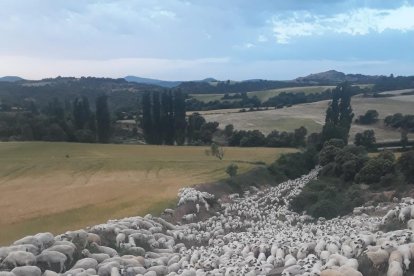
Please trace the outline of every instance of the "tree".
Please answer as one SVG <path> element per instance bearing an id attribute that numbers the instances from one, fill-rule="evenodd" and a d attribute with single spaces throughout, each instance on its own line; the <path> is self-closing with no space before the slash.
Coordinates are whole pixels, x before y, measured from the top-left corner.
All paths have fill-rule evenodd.
<path id="1" fill-rule="evenodd" d="M 161 129 L 161 137 L 165 144 L 173 144 L 174 140 L 170 141 L 169 132 L 169 112 L 170 114 L 169 105 L 169 96 L 168 94 L 165 90 L 161 95 L 161 108 L 160 113 L 161 113 L 160 117 Z"/>
<path id="2" fill-rule="evenodd" d="M 411 151 L 404 152 L 398 160 L 397 164 L 399 168 L 404 175 L 407 181 L 411 183 L 414 183 L 414 150 L 409 150 Z"/>
<path id="3" fill-rule="evenodd" d="M 77 129 L 82 129 L 88 126 L 91 114 L 88 98 L 87 97 L 83 97 L 81 98 L 77 98 L 74 100 L 72 113 L 73 115 L 75 127 Z"/>
<path id="4" fill-rule="evenodd" d="M 233 177 L 237 175 L 238 167 L 236 164 L 233 163 L 229 165 L 226 169 L 226 173 L 231 177 Z"/>
<path id="5" fill-rule="evenodd" d="M 96 102 L 96 115 L 97 127 L 98 141 L 101 143 L 108 143 L 110 139 L 111 133 L 111 127 L 110 114 L 108 105 L 107 101 L 108 97 L 106 95 L 102 95 L 97 97 Z"/>
<path id="6" fill-rule="evenodd" d="M 307 129 L 305 127 L 301 126 L 300 128 L 294 130 L 294 140 L 293 142 L 294 146 L 305 146 L 306 142 L 305 140 L 307 132 Z"/>
<path id="7" fill-rule="evenodd" d="M 404 149 L 405 149 L 408 143 L 408 132 L 407 130 L 403 128 L 402 130 L 401 128 L 401 144 L 403 148 Z"/>
<path id="8" fill-rule="evenodd" d="M 158 145 L 162 144 L 163 140 L 162 126 L 161 119 L 161 112 L 160 93 L 156 91 L 152 93 L 152 129 L 153 133 L 152 142 L 154 144 L 158 144 Z"/>
<path id="9" fill-rule="evenodd" d="M 152 122 L 151 105 L 151 95 L 148 91 L 143 94 L 142 107 L 143 112 L 142 119 L 142 127 L 145 141 L 150 144 L 154 143 L 153 142 L 153 132 L 152 128 L 153 124 Z"/>
<path id="10" fill-rule="evenodd" d="M 368 149 L 374 149 L 375 147 L 376 137 L 375 139 L 375 134 L 374 130 L 366 130 L 361 133 L 356 133 L 354 141 L 355 145 L 359 146 L 363 146 Z"/>
<path id="11" fill-rule="evenodd" d="M 232 133 L 233 135 L 234 128 L 233 124 L 229 124 L 225 126 L 224 132 L 227 138 L 231 137 Z"/>
<path id="12" fill-rule="evenodd" d="M 376 158 L 371 158 L 362 168 L 355 177 L 356 182 L 359 183 L 364 183 L 368 184 L 377 183 L 381 180 L 381 177 L 393 172 L 394 170 L 394 163 L 388 159 L 378 157 Z"/>
<path id="13" fill-rule="evenodd" d="M 378 121 L 378 115 L 379 115 L 377 111 L 375 110 L 368 110 L 364 115 L 360 115 L 356 121 L 357 123 L 364 124 L 372 124 Z"/>
<path id="14" fill-rule="evenodd" d="M 174 94 L 174 116 L 175 136 L 175 140 L 178 146 L 179 145 L 183 145 L 185 142 L 187 124 L 186 119 L 186 115 L 185 98 L 183 94 L 180 90 L 176 90 Z"/>
<path id="15" fill-rule="evenodd" d="M 200 139 L 203 143 L 208 144 L 212 142 L 213 136 L 216 131 L 217 131 L 219 124 L 218 122 L 207 122 L 202 125 L 200 131 Z"/>
<path id="16" fill-rule="evenodd" d="M 224 149 L 222 147 L 215 143 L 212 143 L 209 150 L 206 150 L 206 154 L 209 155 L 211 155 L 219 159 L 220 160 L 222 160 L 224 156 Z"/>
<path id="17" fill-rule="evenodd" d="M 194 113 L 190 115 L 188 119 L 187 134 L 188 143 L 193 143 L 194 141 L 198 141 L 200 138 L 200 134 L 201 128 L 206 122 L 206 120 L 198 113 Z"/>
<path id="18" fill-rule="evenodd" d="M 351 105 L 352 87 L 346 82 L 337 86 L 334 90 L 332 95 L 332 100 L 326 112 L 325 124 L 322 130 L 322 142 L 328 141 L 333 138 L 338 138 L 344 140 L 347 144 L 349 132 L 354 114 L 353 114 Z"/>

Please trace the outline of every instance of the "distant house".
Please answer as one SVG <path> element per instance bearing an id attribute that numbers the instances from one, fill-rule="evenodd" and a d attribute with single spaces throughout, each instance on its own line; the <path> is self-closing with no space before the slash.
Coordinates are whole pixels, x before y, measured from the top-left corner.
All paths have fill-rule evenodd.
<path id="1" fill-rule="evenodd" d="M 133 130 L 138 128 L 137 122 L 134 120 L 117 120 L 115 125 L 121 129 L 126 130 L 133 131 Z"/>

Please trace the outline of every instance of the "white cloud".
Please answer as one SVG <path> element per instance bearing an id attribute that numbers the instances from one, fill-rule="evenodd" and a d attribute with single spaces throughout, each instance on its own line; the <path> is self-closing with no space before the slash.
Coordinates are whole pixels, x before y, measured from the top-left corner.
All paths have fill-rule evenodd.
<path id="1" fill-rule="evenodd" d="M 332 33 L 354 35 L 366 35 L 370 33 L 381 33 L 387 30 L 406 32 L 414 30 L 414 6 L 409 5 L 405 5 L 395 9 L 383 9 L 361 8 L 352 10 L 346 13 L 341 13 L 325 16 L 312 14 L 308 12 L 295 12 L 288 15 L 290 16 L 273 16 L 272 23 L 273 32 L 277 42 L 281 44 L 289 43 L 294 37 L 322 35 Z"/>
<path id="2" fill-rule="evenodd" d="M 268 40 L 268 38 L 264 35 L 259 35 L 258 40 L 258 42 L 262 42 L 261 43 L 269 41 Z"/>

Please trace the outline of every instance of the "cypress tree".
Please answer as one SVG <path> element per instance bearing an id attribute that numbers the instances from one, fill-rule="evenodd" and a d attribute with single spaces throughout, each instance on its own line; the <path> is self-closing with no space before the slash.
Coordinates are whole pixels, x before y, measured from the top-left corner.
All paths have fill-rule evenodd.
<path id="1" fill-rule="evenodd" d="M 185 143 L 186 129 L 187 124 L 186 120 L 185 98 L 181 90 L 177 90 L 174 94 L 174 116 L 175 136 L 175 140 L 177 144 L 178 145 L 182 145 Z"/>
<path id="2" fill-rule="evenodd" d="M 175 123 L 174 106 L 174 102 L 173 93 L 170 89 L 168 92 L 168 117 L 167 134 L 165 143 L 169 145 L 173 145 L 174 144 L 175 136 Z"/>
<path id="3" fill-rule="evenodd" d="M 73 104 L 73 109 L 72 113 L 76 129 L 83 129 L 87 127 L 88 127 L 91 114 L 89 103 L 89 101 L 87 97 L 83 96 L 80 100 L 80 98 L 76 98 Z"/>
<path id="4" fill-rule="evenodd" d="M 346 144 L 348 141 L 348 137 L 354 115 L 352 111 L 351 103 L 352 91 L 352 87 L 348 84 L 350 83 L 344 83 L 340 86 L 341 100 L 339 106 L 339 121 L 338 123 L 342 133 L 342 138 L 345 142 Z"/>
<path id="5" fill-rule="evenodd" d="M 168 138 L 169 132 L 168 134 L 169 120 L 169 96 L 167 92 L 168 91 L 163 91 L 161 95 L 161 113 L 160 117 L 161 125 L 161 134 L 162 142 L 166 144 L 167 144 Z"/>
<path id="6" fill-rule="evenodd" d="M 107 97 L 106 95 L 102 95 L 97 97 L 96 102 L 96 115 L 97 127 L 98 141 L 101 143 L 108 143 L 110 139 L 111 132 L 110 125 L 110 115 L 107 101 Z"/>
<path id="7" fill-rule="evenodd" d="M 333 92 L 333 97 L 331 102 L 326 112 L 325 124 L 322 131 L 322 143 L 331 139 L 336 138 L 342 139 L 346 144 L 348 141 L 349 132 L 352 122 L 353 116 L 351 104 L 352 91 L 352 87 L 347 83 L 342 83 L 335 88 Z"/>
<path id="8" fill-rule="evenodd" d="M 160 93 L 156 91 L 152 93 L 152 133 L 153 135 L 152 139 L 154 144 L 162 144 L 162 133 L 161 114 Z"/>
<path id="9" fill-rule="evenodd" d="M 151 144 L 153 143 L 152 138 L 153 136 L 152 125 L 151 102 L 151 96 L 149 92 L 145 92 L 143 95 L 142 104 L 143 115 L 142 120 L 142 126 L 145 142 Z"/>

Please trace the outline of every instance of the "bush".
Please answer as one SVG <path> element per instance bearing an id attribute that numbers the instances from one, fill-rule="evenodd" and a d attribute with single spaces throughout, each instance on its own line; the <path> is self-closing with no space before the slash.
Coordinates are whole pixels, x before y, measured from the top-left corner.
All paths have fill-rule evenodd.
<path id="1" fill-rule="evenodd" d="M 356 176 L 355 179 L 357 183 L 362 183 L 371 184 L 379 182 L 381 179 L 381 177 L 393 172 L 394 170 L 394 163 L 389 160 L 381 158 L 371 158 L 359 172 Z"/>
<path id="2" fill-rule="evenodd" d="M 313 215 L 312 216 L 316 218 L 321 217 L 325 217 L 323 218 L 330 219 L 336 217 L 338 214 L 338 208 L 337 203 L 332 200 L 326 199 L 323 200 L 316 203 L 310 208 L 309 213 Z"/>
<path id="3" fill-rule="evenodd" d="M 375 145 L 376 141 L 375 134 L 373 130 L 366 130 L 361 133 L 356 133 L 354 140 L 355 145 L 360 146 L 362 146 L 368 149 L 375 149 Z"/>
<path id="4" fill-rule="evenodd" d="M 236 164 L 233 163 L 229 165 L 226 169 L 226 173 L 231 177 L 233 177 L 237 175 L 238 167 Z"/>
<path id="5" fill-rule="evenodd" d="M 271 173 L 281 179 L 292 179 L 297 178 L 307 173 L 316 166 L 317 163 L 315 159 L 317 151 L 313 148 L 309 148 L 302 152 L 284 154 L 277 160 L 270 165 L 269 169 Z"/>
<path id="6" fill-rule="evenodd" d="M 333 145 L 325 145 L 319 154 L 319 164 L 323 166 L 334 161 L 337 155 L 341 150 L 342 149 Z"/>
<path id="7" fill-rule="evenodd" d="M 401 171 L 405 177 L 406 181 L 409 182 L 413 183 L 414 181 L 414 150 L 412 150 L 402 154 L 398 161 L 398 167 Z"/>
<path id="8" fill-rule="evenodd" d="M 379 115 L 377 111 L 375 110 L 368 110 L 364 115 L 360 115 L 356 121 L 357 123 L 362 124 L 372 124 L 378 121 L 378 115 Z"/>
<path id="9" fill-rule="evenodd" d="M 347 186 L 342 183 L 339 178 L 321 177 L 320 179 L 312 181 L 306 185 L 300 194 L 291 201 L 290 208 L 294 211 L 300 213 L 305 211 L 310 215 L 316 218 L 319 217 L 324 217 L 328 219 L 341 215 L 345 215 L 351 212 L 354 207 L 362 205 L 364 201 L 362 197 L 362 192 L 358 185 Z"/>

